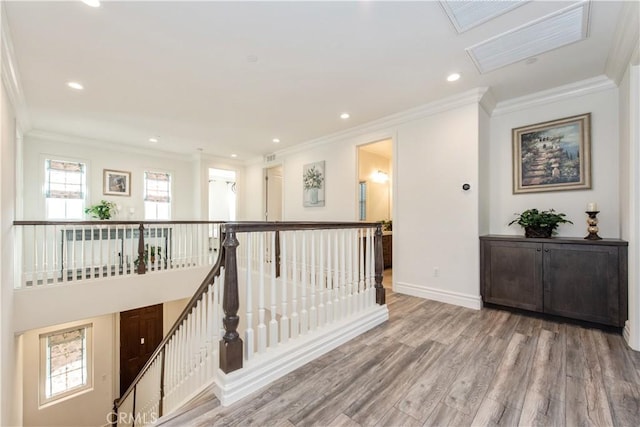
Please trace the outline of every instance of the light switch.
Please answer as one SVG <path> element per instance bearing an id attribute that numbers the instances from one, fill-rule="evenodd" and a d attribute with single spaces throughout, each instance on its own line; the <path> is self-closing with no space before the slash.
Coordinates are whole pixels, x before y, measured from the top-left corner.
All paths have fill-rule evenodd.
<path id="1" fill-rule="evenodd" d="M 140 341 L 140 344 L 143 345 L 145 340 L 143 336 Z"/>

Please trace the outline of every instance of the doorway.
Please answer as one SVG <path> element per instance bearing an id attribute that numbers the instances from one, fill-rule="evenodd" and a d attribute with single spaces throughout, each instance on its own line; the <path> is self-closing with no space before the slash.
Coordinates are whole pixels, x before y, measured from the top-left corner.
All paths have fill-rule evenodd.
<path id="1" fill-rule="evenodd" d="M 371 222 L 386 221 L 392 221 L 392 139 L 384 140 L 358 146 L 358 208 L 358 220 Z"/>
<path id="2" fill-rule="evenodd" d="M 265 196 L 265 221 L 282 221 L 282 200 L 283 189 L 283 169 L 281 165 L 264 169 L 265 188 L 264 192 Z"/>
<path id="3" fill-rule="evenodd" d="M 358 205 L 357 220 L 369 222 L 383 222 L 383 251 L 384 277 L 383 282 L 386 287 L 390 287 L 392 283 L 391 271 L 392 265 L 392 218 L 393 194 L 392 190 L 393 164 L 392 158 L 393 154 L 392 139 L 387 139 L 358 146 L 357 155 L 357 196 Z"/>
<path id="4" fill-rule="evenodd" d="M 120 397 L 125 392 L 163 339 L 163 304 L 151 306 L 120 312 Z"/>

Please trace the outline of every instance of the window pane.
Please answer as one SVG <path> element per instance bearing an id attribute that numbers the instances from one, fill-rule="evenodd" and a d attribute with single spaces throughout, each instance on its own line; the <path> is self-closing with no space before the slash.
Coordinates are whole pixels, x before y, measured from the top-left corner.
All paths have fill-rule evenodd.
<path id="1" fill-rule="evenodd" d="M 46 366 L 45 373 L 46 376 L 44 398 L 50 398 L 73 389 L 87 385 L 87 333 L 88 327 L 84 326 L 79 328 L 51 334 L 47 336 L 43 337 L 44 341 L 46 358 L 45 365 Z"/>
<path id="2" fill-rule="evenodd" d="M 83 216 L 85 180 L 86 169 L 84 164 L 76 162 L 70 162 L 58 160 L 46 160 L 45 165 L 45 195 L 47 199 L 47 219 L 81 219 Z M 62 199 L 62 202 L 51 202 L 50 199 Z M 63 200 L 74 200 L 68 203 Z"/>

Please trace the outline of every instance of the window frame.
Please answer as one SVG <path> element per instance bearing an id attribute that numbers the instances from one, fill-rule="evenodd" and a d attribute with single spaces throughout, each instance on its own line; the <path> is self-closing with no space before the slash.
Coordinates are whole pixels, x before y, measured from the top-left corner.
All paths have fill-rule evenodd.
<path id="1" fill-rule="evenodd" d="M 143 194 L 144 216 L 144 220 L 150 220 L 169 221 L 172 217 L 172 210 L 173 176 L 172 172 L 155 170 L 145 170 L 143 174 Z M 154 200 L 148 200 L 148 189 L 147 184 L 149 180 L 148 178 L 148 174 L 160 174 L 168 176 L 168 193 L 166 202 Z M 167 218 L 158 218 L 158 209 L 160 204 L 167 204 L 168 216 Z M 153 216 L 149 215 L 150 211 L 148 208 L 150 205 L 153 206 Z"/>
<path id="2" fill-rule="evenodd" d="M 44 212 L 46 220 L 82 220 L 84 217 L 84 210 L 88 195 L 88 187 L 89 165 L 87 161 L 83 160 L 67 158 L 56 156 L 47 155 L 43 157 L 43 167 L 42 192 L 44 199 Z M 49 191 L 51 183 L 50 178 L 50 162 L 55 162 L 76 163 L 81 165 L 82 169 L 80 173 L 81 178 L 80 191 L 82 198 L 49 197 Z M 51 208 L 49 200 L 61 201 L 64 206 L 64 216 L 51 216 Z M 80 201 L 80 208 L 77 216 L 69 216 L 69 201 Z"/>
<path id="3" fill-rule="evenodd" d="M 93 323 L 87 323 L 51 331 L 39 334 L 39 406 L 44 407 L 81 394 L 93 389 L 93 358 L 94 354 L 93 343 Z M 47 378 L 49 374 L 48 366 L 47 353 L 48 347 L 47 342 L 49 337 L 67 332 L 79 329 L 85 329 L 85 337 L 84 337 L 86 380 L 85 384 L 67 389 L 66 390 L 47 397 Z"/>

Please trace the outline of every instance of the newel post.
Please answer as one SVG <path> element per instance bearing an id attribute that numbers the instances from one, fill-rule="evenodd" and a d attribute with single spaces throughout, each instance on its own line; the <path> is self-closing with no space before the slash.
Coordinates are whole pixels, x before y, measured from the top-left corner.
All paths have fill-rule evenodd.
<path id="1" fill-rule="evenodd" d="M 137 274 L 146 274 L 146 266 L 144 254 L 145 247 L 144 240 L 144 224 L 140 222 L 139 229 L 138 254 Z"/>
<path id="2" fill-rule="evenodd" d="M 382 284 L 383 278 L 383 257 L 382 234 L 382 224 L 378 223 L 376 227 L 374 242 L 375 248 L 374 247 L 375 259 L 375 277 L 376 303 L 383 306 L 386 302 L 386 298 L 385 289 Z"/>
<path id="3" fill-rule="evenodd" d="M 225 374 L 236 370 L 242 368 L 243 356 L 243 343 L 239 336 L 237 329 L 239 322 L 238 312 L 239 306 L 238 279 L 237 270 L 236 249 L 239 243 L 236 238 L 235 231 L 232 227 L 226 230 L 226 236 L 223 244 L 225 251 L 224 270 L 225 268 L 223 305 L 224 315 L 223 322 L 225 333 L 219 344 L 220 364 L 220 368 Z"/>

